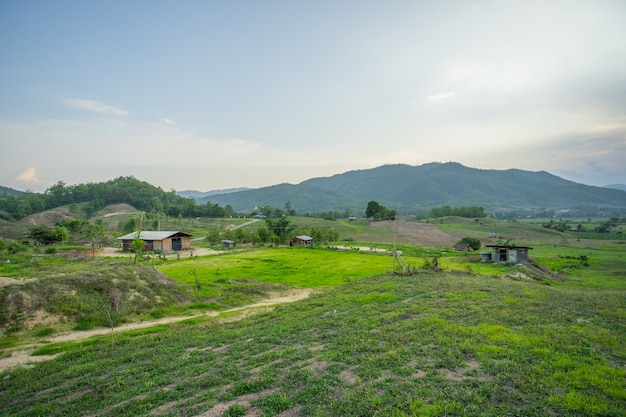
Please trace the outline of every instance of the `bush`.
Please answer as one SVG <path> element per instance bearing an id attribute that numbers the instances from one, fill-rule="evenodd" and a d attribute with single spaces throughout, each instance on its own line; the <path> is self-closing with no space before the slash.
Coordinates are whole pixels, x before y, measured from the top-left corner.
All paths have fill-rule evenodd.
<path id="1" fill-rule="evenodd" d="M 7 250 L 11 253 L 25 252 L 28 248 L 26 245 L 16 241 L 14 241 L 8 245 Z"/>
<path id="2" fill-rule="evenodd" d="M 43 327 L 35 330 L 34 329 L 33 335 L 36 337 L 43 337 L 48 336 L 55 333 L 55 329 L 51 327 Z"/>
<path id="3" fill-rule="evenodd" d="M 480 240 L 476 238 L 470 237 L 464 237 L 458 242 L 469 244 L 470 249 L 475 250 L 475 251 L 480 249 L 482 245 Z"/>

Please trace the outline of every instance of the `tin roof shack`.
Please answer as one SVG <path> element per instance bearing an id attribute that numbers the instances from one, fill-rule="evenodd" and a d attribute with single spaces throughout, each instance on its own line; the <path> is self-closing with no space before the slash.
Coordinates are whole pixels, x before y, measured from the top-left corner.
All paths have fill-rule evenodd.
<path id="1" fill-rule="evenodd" d="M 494 262 L 519 263 L 528 263 L 528 251 L 533 248 L 527 246 L 505 245 L 485 245 L 492 251 L 488 261 Z M 487 257 L 483 256 L 483 262 L 485 262 Z"/>
<path id="2" fill-rule="evenodd" d="M 224 239 L 223 241 L 222 239 L 223 247 L 224 249 L 228 249 L 236 247 L 235 246 L 235 242 L 234 240 Z"/>
<path id="3" fill-rule="evenodd" d="M 132 251 L 132 242 L 137 239 L 142 239 L 145 243 L 143 251 L 153 251 L 165 253 L 174 251 L 189 250 L 191 249 L 191 235 L 180 231 L 141 231 L 138 236 L 138 232 L 133 232 L 118 238 L 117 239 L 122 241 L 122 246 L 124 251 Z"/>
<path id="4" fill-rule="evenodd" d="M 304 235 L 300 235 L 295 237 L 291 239 L 290 245 L 293 246 L 313 246 L 314 244 L 314 240 L 312 237 Z"/>

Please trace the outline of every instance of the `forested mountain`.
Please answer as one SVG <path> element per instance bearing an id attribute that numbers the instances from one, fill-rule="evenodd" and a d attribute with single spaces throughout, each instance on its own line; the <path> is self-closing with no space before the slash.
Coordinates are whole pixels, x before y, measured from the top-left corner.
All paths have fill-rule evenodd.
<path id="1" fill-rule="evenodd" d="M 4 195 L 11 196 L 18 196 L 23 194 L 23 192 L 8 187 L 0 186 L 0 196 Z"/>
<path id="2" fill-rule="evenodd" d="M 544 171 L 533 172 L 516 169 L 502 170 L 484 170 L 465 167 L 459 163 L 431 163 L 418 166 L 400 165 L 387 165 L 372 169 L 350 171 L 329 177 L 309 179 L 297 185 L 280 185 L 225 195 L 210 196 L 213 202 L 221 204 L 231 204 L 236 211 L 262 204 L 281 207 L 287 200 L 299 212 L 352 209 L 357 213 L 363 212 L 364 202 L 375 200 L 402 213 L 415 213 L 443 205 L 458 206 L 480 206 L 490 210 L 500 209 L 539 208 L 553 209 L 586 206 L 626 208 L 626 195 L 623 191 L 585 185 L 566 180 Z"/>
<path id="3" fill-rule="evenodd" d="M 359 213 L 363 212 L 368 200 L 364 198 L 355 198 L 336 191 L 313 185 L 303 183 L 298 185 L 283 184 L 233 193 L 216 195 L 196 200 L 200 203 L 204 203 L 208 200 L 214 203 L 222 205 L 230 205 L 237 211 L 267 206 L 283 208 L 288 201 L 297 213 L 312 213 L 326 211 L 344 211 L 345 209 L 358 210 Z"/>
<path id="4" fill-rule="evenodd" d="M 469 168 L 457 163 L 431 163 L 418 166 L 398 165 L 388 165 L 369 170 L 353 171 L 327 178 L 317 178 L 306 181 L 302 184 L 312 184 L 327 189 L 337 191 L 356 198 L 365 197 L 392 203 L 417 207 L 429 207 L 447 204 L 452 206 L 475 205 L 492 208 L 505 207 L 542 207 L 557 208 L 581 204 L 626 207 L 626 194 L 604 188 L 589 186 L 562 179 L 545 171 L 533 172 L 516 169 L 502 170 L 485 170 Z"/>
<path id="5" fill-rule="evenodd" d="M 609 184 L 611 185 L 606 185 L 605 188 L 617 189 L 618 190 L 626 191 L 626 185 L 624 184 Z"/>
<path id="6" fill-rule="evenodd" d="M 278 209 L 289 208 L 297 213 L 350 212 L 358 216 L 363 215 L 369 201 L 374 200 L 402 214 L 412 214 L 428 212 L 432 208 L 446 205 L 454 207 L 477 206 L 489 211 L 501 209 L 566 209 L 573 208 L 616 209 L 626 210 L 626 192 L 615 189 L 589 186 L 568 181 L 544 171 L 533 172 L 516 169 L 502 170 L 485 170 L 469 168 L 457 163 L 431 163 L 418 166 L 400 165 L 387 165 L 372 169 L 351 171 L 329 177 L 309 179 L 297 185 L 283 184 L 256 189 L 218 194 L 194 199 L 181 197 L 173 191 L 168 192 L 133 177 L 120 177 L 107 182 L 81 184 L 68 186 L 61 181 L 40 194 L 28 192 L 15 196 L 0 193 L 0 218 L 7 220 L 18 220 L 31 214 L 65 205 L 82 203 L 81 208 L 87 216 L 108 204 L 126 203 L 142 211 L 154 211 L 172 216 L 195 217 L 220 217 L 233 215 L 237 212 L 270 206 Z"/>

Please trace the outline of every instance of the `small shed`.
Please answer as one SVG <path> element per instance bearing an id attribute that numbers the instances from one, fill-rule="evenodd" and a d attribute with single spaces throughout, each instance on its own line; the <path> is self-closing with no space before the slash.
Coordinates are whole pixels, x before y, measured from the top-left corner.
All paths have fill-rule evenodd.
<path id="1" fill-rule="evenodd" d="M 236 247 L 235 246 L 235 242 L 234 240 L 224 239 L 223 241 L 222 239 L 223 247 L 224 249 L 228 249 Z"/>
<path id="2" fill-rule="evenodd" d="M 132 242 L 137 239 L 142 239 L 145 243 L 143 251 L 160 251 L 163 253 L 175 251 L 187 250 L 191 249 L 191 235 L 180 231 L 143 231 L 139 232 L 133 232 L 116 239 L 122 241 L 122 246 L 124 251 L 132 251 Z"/>
<path id="3" fill-rule="evenodd" d="M 290 245 L 293 246 L 313 246 L 314 244 L 314 240 L 312 237 L 304 235 L 300 235 L 295 237 L 291 239 Z"/>
<path id="4" fill-rule="evenodd" d="M 533 248 L 527 246 L 507 245 L 486 245 L 491 251 L 491 257 L 482 256 L 483 262 L 490 261 L 494 262 L 519 263 L 524 263 L 528 262 L 528 251 Z"/>

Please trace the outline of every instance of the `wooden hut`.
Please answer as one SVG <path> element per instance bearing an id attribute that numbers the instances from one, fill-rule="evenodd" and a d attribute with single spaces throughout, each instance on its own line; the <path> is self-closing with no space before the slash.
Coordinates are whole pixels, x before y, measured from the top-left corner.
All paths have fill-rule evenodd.
<path id="1" fill-rule="evenodd" d="M 138 239 L 143 240 L 145 243 L 143 251 L 152 251 L 165 253 L 174 251 L 189 250 L 191 249 L 191 235 L 180 231 L 143 231 L 139 232 L 133 232 L 116 239 L 122 241 L 122 246 L 124 251 L 132 251 L 132 242 Z"/>
<path id="2" fill-rule="evenodd" d="M 293 246 L 313 246 L 314 244 L 314 240 L 312 237 L 304 235 L 300 235 L 295 237 L 291 239 L 290 245 Z"/>

